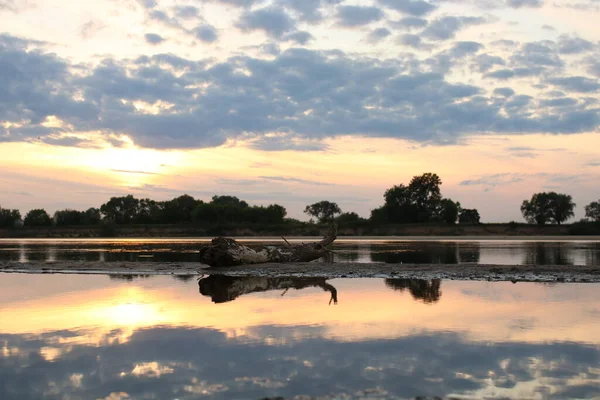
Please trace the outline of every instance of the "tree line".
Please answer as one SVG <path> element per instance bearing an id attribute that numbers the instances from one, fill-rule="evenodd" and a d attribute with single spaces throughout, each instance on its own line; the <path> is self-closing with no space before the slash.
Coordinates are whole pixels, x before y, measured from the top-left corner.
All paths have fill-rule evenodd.
<path id="1" fill-rule="evenodd" d="M 299 221 L 287 217 L 287 210 L 277 203 L 266 206 L 251 206 L 245 201 L 233 196 L 213 196 L 209 203 L 186 194 L 167 201 L 156 201 L 148 198 L 138 199 L 132 195 L 113 197 L 98 208 L 90 208 L 84 211 L 68 209 L 56 211 L 52 217 L 43 209 L 30 210 L 22 219 L 19 210 L 0 208 L 0 227 L 12 227 L 22 224 L 26 226 L 88 226 L 109 223 L 118 225 L 141 224 L 175 224 L 198 223 L 229 225 L 254 224 L 273 225 Z M 442 180 L 436 173 L 425 173 L 413 177 L 409 183 L 397 185 L 385 191 L 383 205 L 371 211 L 370 217 L 366 219 L 353 212 L 343 212 L 337 203 L 325 200 L 306 206 L 304 211 L 311 219 L 309 223 L 330 223 L 335 221 L 341 226 L 375 225 L 419 223 L 480 224 L 480 215 L 477 209 L 463 208 L 460 202 L 442 196 L 441 190 Z M 552 192 L 535 193 L 530 200 L 524 200 L 521 206 L 522 215 L 528 223 L 541 225 L 550 224 L 562 224 L 574 216 L 575 203 L 569 195 Z M 600 222 L 600 200 L 585 207 L 586 219 Z"/>

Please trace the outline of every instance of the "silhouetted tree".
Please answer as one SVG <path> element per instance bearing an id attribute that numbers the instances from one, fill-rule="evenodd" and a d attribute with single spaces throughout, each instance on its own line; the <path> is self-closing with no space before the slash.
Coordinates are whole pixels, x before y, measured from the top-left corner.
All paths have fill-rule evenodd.
<path id="1" fill-rule="evenodd" d="M 575 205 L 570 195 L 563 194 L 559 194 L 555 192 L 534 193 L 530 201 L 524 200 L 521 207 L 522 214 L 529 223 L 535 223 L 543 225 L 549 222 L 558 224 L 559 225 L 574 216 L 574 209 Z"/>
<path id="2" fill-rule="evenodd" d="M 304 213 L 317 218 L 320 223 L 328 223 L 334 221 L 336 216 L 342 213 L 340 208 L 337 203 L 326 201 L 321 201 L 305 207 Z"/>
<path id="3" fill-rule="evenodd" d="M 439 176 L 433 173 L 425 173 L 421 175 L 413 177 L 409 185 L 412 201 L 416 205 L 419 215 L 419 221 L 427 221 L 433 219 L 437 210 L 442 199 L 440 187 L 442 182 Z"/>
<path id="4" fill-rule="evenodd" d="M 200 223 L 208 223 L 231 224 L 243 223 L 264 224 L 282 224 L 287 213 L 285 207 L 275 204 L 266 207 L 262 206 L 250 206 L 244 201 L 232 196 L 214 196 L 210 203 L 204 203 L 200 202 L 191 213 L 191 218 L 193 222 Z"/>
<path id="5" fill-rule="evenodd" d="M 385 204 L 381 207 L 372 211 L 371 216 L 372 223 L 413 223 L 435 221 L 443 221 L 449 223 L 455 223 L 460 209 L 460 204 L 449 199 L 442 199 L 440 187 L 442 182 L 439 176 L 433 173 L 426 173 L 418 176 L 414 176 L 408 186 L 403 184 L 397 185 L 387 190 L 384 195 Z"/>
<path id="6" fill-rule="evenodd" d="M 121 197 L 113 197 L 106 203 L 101 206 L 100 210 L 107 220 L 111 220 L 118 224 L 129 224 L 136 220 L 139 210 L 139 206 L 140 200 L 137 199 L 132 195 Z"/>
<path id="7" fill-rule="evenodd" d="M 460 202 L 455 202 L 449 199 L 441 199 L 440 215 L 440 219 L 448 224 L 455 224 L 458 218 L 460 209 Z"/>
<path id="8" fill-rule="evenodd" d="M 474 209 L 462 209 L 460 210 L 459 219 L 459 223 L 464 224 L 479 224 L 480 222 L 480 216 L 478 210 Z"/>
<path id="9" fill-rule="evenodd" d="M 35 209 L 30 211 L 29 211 L 25 217 L 24 222 L 25 226 L 52 226 L 52 220 L 48 214 L 44 209 Z"/>
<path id="10" fill-rule="evenodd" d="M 585 207 L 585 214 L 586 218 L 588 218 L 594 221 L 600 222 L 600 199 L 599 201 L 590 203 L 590 204 Z"/>
<path id="11" fill-rule="evenodd" d="M 347 226 L 353 226 L 367 222 L 367 220 L 363 218 L 360 217 L 357 213 L 353 212 L 347 212 L 339 215 L 336 219 L 337 224 L 342 227 Z"/>
<path id="12" fill-rule="evenodd" d="M 200 200 L 197 200 L 191 196 L 185 194 L 164 203 L 163 208 L 165 222 L 170 223 L 186 223 L 192 221 L 192 214 L 197 206 L 204 202 Z"/>
<path id="13" fill-rule="evenodd" d="M 0 227 L 6 228 L 10 227 L 14 227 L 17 222 L 21 220 L 21 215 L 19 210 L 15 209 L 3 209 L 0 205 Z"/>

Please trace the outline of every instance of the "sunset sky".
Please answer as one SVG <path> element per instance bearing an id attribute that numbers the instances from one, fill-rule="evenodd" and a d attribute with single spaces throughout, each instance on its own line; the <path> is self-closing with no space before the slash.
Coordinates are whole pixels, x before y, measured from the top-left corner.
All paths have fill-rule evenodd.
<path id="1" fill-rule="evenodd" d="M 442 193 L 469 208 L 478 208 L 484 222 L 521 221 L 520 203 L 537 191 L 558 191 L 571 194 L 577 204 L 576 219 L 583 217 L 583 206 L 600 198 L 600 0 L 96 0 L 0 0 L 0 206 L 24 211 L 42 207 L 52 214 L 56 209 L 98 207 L 112 196 L 130 194 L 164 201 L 185 193 L 207 201 L 214 194 L 236 195 L 252 204 L 280 203 L 286 207 L 290 216 L 300 218 L 305 205 L 325 198 L 365 217 L 383 202 L 383 191 L 424 172 L 436 172 L 443 180 Z"/>

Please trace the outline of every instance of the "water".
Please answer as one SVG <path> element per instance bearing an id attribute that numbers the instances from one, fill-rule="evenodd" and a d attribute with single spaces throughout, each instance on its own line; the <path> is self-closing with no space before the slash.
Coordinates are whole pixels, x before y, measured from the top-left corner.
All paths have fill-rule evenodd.
<path id="1" fill-rule="evenodd" d="M 193 277 L 141 277 L 128 281 L 109 276 L 0 274 L 0 399 L 258 399 L 268 396 L 303 399 L 388 399 L 427 396 L 466 398 L 512 398 L 527 399 L 600 398 L 600 284 L 556 284 L 360 279 L 203 277 L 199 282 Z"/>
<path id="2" fill-rule="evenodd" d="M 527 264 L 550 265 L 600 265 L 600 241 L 537 241 L 515 240 L 481 240 L 475 241 L 457 240 L 435 241 L 402 241 L 356 240 L 337 241 L 332 248 L 337 252 L 329 261 L 340 262 L 346 261 L 364 263 L 375 262 L 398 263 L 429 263 L 446 264 L 473 263 L 511 265 Z M 185 239 L 129 239 L 101 240 L 79 239 L 56 241 L 58 240 L 8 240 L 0 241 L 0 261 L 108 261 L 200 262 L 197 248 L 207 240 Z M 259 238 L 246 243 L 253 245 L 265 240 Z"/>

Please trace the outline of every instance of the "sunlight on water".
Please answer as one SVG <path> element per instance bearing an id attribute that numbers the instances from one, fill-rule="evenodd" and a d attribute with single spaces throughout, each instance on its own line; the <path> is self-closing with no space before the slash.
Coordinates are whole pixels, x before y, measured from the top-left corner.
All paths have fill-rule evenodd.
<path id="1" fill-rule="evenodd" d="M 232 277 L 148 277 L 128 281 L 104 276 L 3 274 L 0 283 L 0 399 L 43 398 L 110 398 L 122 393 L 122 398 L 254 398 L 303 395 L 324 398 L 414 398 L 418 396 L 444 396 L 534 398 L 593 398 L 600 395 L 600 286 L 596 284 L 567 284 L 505 283 L 393 279 L 353 279 Z"/>

